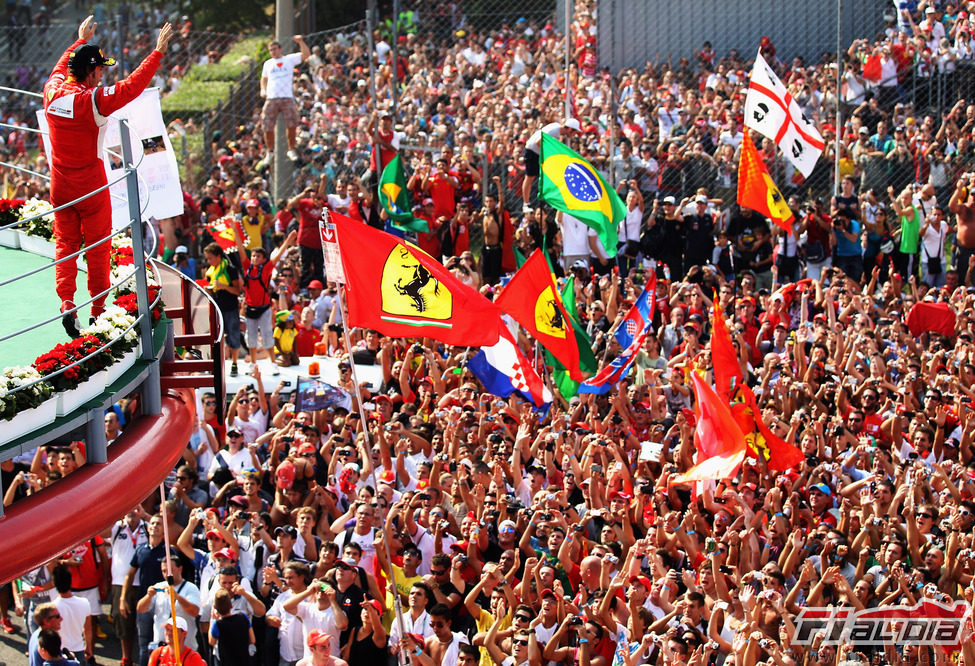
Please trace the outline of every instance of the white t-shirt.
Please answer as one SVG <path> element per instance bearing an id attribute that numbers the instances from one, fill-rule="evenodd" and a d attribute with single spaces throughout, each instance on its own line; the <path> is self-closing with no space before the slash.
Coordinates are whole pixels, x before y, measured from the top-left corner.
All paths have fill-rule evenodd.
<path id="1" fill-rule="evenodd" d="M 376 551 L 374 543 L 375 533 L 375 528 L 370 528 L 369 532 L 364 535 L 357 534 L 354 529 L 350 532 L 346 530 L 338 534 L 333 541 L 341 554 L 346 543 L 346 535 L 349 534 L 350 541 L 360 546 L 362 553 L 362 557 L 358 564 L 368 572 L 373 570 L 373 565 L 376 555 Z"/>
<path id="2" fill-rule="evenodd" d="M 157 590 L 153 597 L 151 608 L 153 615 L 153 643 L 158 644 L 162 641 L 166 634 L 163 626 L 165 622 L 171 615 L 171 606 L 167 583 L 160 583 L 155 586 Z M 195 605 L 200 606 L 200 592 L 198 587 L 191 582 L 185 580 L 180 584 L 175 586 L 176 593 Z M 187 626 L 195 628 L 197 617 L 188 615 L 178 601 L 176 607 L 176 615 L 187 621 Z M 185 639 L 186 645 L 193 650 L 197 650 L 197 632 L 193 630 L 187 632 Z"/>
<path id="3" fill-rule="evenodd" d="M 294 596 L 291 590 L 284 590 L 275 600 L 266 615 L 272 617 L 280 618 L 281 624 L 279 629 L 280 651 L 280 656 L 283 661 L 294 662 L 302 658 L 304 651 L 304 634 L 301 622 L 296 615 L 292 615 L 283 609 L 283 605 Z"/>
<path id="4" fill-rule="evenodd" d="M 307 637 L 310 632 L 316 629 L 327 633 L 331 636 L 330 647 L 331 656 L 339 658 L 340 638 L 340 631 L 337 626 L 331 606 L 321 610 L 316 602 L 303 601 L 299 604 L 296 615 L 301 624 L 303 633 L 302 637 L 303 653 L 303 658 L 311 658 L 311 653 L 307 646 Z"/>
<path id="5" fill-rule="evenodd" d="M 940 220 L 940 230 L 933 225 L 927 225 L 924 233 L 921 237 L 924 250 L 928 256 L 933 258 L 943 256 L 944 242 L 949 226 L 947 222 Z"/>
<path id="6" fill-rule="evenodd" d="M 272 58 L 264 62 L 262 69 L 262 78 L 267 78 L 266 93 L 266 99 L 285 98 L 293 98 L 293 69 L 303 61 L 300 53 L 292 53 L 276 59 Z"/>
<path id="7" fill-rule="evenodd" d="M 140 520 L 135 530 L 131 530 L 125 520 L 120 520 L 113 526 L 111 536 L 111 567 L 112 585 L 122 585 L 125 577 L 130 568 L 130 563 L 137 547 L 148 543 L 148 538 L 144 521 Z M 138 587 L 139 580 L 137 571 L 132 583 Z"/>
<path id="8" fill-rule="evenodd" d="M 531 151 L 540 155 L 541 136 L 543 132 L 557 139 L 561 138 L 560 137 L 562 125 L 557 122 L 553 122 L 546 125 L 532 134 L 526 143 L 525 147 L 526 151 Z"/>
<path id="9" fill-rule="evenodd" d="M 62 617 L 60 634 L 62 641 L 62 646 L 72 652 L 83 653 L 85 646 L 84 633 L 85 623 L 91 612 L 91 607 L 87 599 L 76 596 L 66 598 L 58 595 L 52 600 Z"/>
<path id="10" fill-rule="evenodd" d="M 640 237 L 640 229 L 642 222 L 643 213 L 637 205 L 631 210 L 627 210 L 626 216 L 618 225 L 618 238 L 620 243 L 624 243 L 628 241 L 639 241 Z"/>
<path id="11" fill-rule="evenodd" d="M 581 221 L 567 213 L 562 213 L 562 230 L 563 252 L 563 256 L 589 256 L 588 233 L 588 227 Z"/>

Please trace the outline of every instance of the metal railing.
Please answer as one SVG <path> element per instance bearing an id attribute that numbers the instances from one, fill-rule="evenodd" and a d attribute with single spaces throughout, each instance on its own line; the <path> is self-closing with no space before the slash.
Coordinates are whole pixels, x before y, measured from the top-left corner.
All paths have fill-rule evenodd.
<path id="1" fill-rule="evenodd" d="M 113 290 L 135 278 L 138 309 L 138 315 L 133 323 L 122 332 L 87 355 L 58 370 L 9 390 L 8 394 L 16 393 L 58 376 L 109 350 L 138 325 L 140 332 L 143 360 L 150 360 L 154 355 L 151 326 L 151 311 L 162 296 L 158 295 L 154 302 L 149 303 L 145 247 L 138 193 L 138 163 L 133 162 L 129 122 L 120 119 L 120 132 L 124 166 L 122 174 L 116 179 L 74 200 L 28 218 L 0 227 L 0 231 L 13 228 L 73 206 L 122 181 L 126 180 L 130 219 L 121 229 L 79 250 L 52 262 L 0 282 L 0 287 L 13 283 L 68 261 L 76 261 L 78 256 L 115 238 L 127 230 L 131 231 L 133 250 L 133 270 L 117 283 L 110 284 L 109 288 L 71 308 L 45 320 L 31 324 L 17 331 L 0 337 L 0 342 L 14 338 L 69 315 L 107 295 Z M 147 396 L 146 413 L 159 414 L 159 393 L 158 388 Z M 157 244 L 154 229 L 149 225 L 153 238 L 153 249 Z"/>

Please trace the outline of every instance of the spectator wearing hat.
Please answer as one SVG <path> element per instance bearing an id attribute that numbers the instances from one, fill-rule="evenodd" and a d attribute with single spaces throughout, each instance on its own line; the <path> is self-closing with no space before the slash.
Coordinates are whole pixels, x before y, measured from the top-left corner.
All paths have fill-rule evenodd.
<path id="1" fill-rule="evenodd" d="M 321 179 L 317 186 L 306 187 L 300 194 L 289 201 L 287 205 L 288 209 L 297 210 L 299 218 L 298 235 L 298 244 L 300 251 L 300 259 L 301 273 L 298 286 L 305 287 L 313 280 L 324 281 L 324 257 L 319 230 L 319 222 L 321 218 L 326 200 L 325 191 L 325 174 Z"/>
<path id="2" fill-rule="evenodd" d="M 149 659 L 149 666 L 169 666 L 178 663 L 188 666 L 206 666 L 206 662 L 192 646 L 195 642 L 195 623 L 190 622 L 178 615 L 174 618 L 166 619 L 163 629 L 166 636 L 166 643 L 162 644 L 153 651 Z M 175 626 L 176 633 L 180 652 L 178 662 L 175 653 L 172 632 Z M 192 635 L 193 644 L 188 644 L 187 639 Z"/>
<path id="3" fill-rule="evenodd" d="M 177 269 L 190 279 L 195 281 L 199 278 L 199 274 L 197 262 L 195 258 L 189 256 L 189 251 L 186 245 L 178 245 L 175 249 L 171 266 Z"/>
<path id="4" fill-rule="evenodd" d="M 684 260 L 687 266 L 697 266 L 707 264 L 711 259 L 714 246 L 714 217 L 709 208 L 710 202 L 705 194 L 697 194 L 694 199 L 694 213 L 683 216 L 683 225 L 685 236 Z"/>
<path id="5" fill-rule="evenodd" d="M 298 666 L 348 666 L 347 662 L 333 654 L 333 645 L 337 639 L 333 638 L 329 633 L 321 630 L 314 630 L 307 635 L 306 644 L 306 652 L 308 656 L 303 657 L 298 663 Z"/>
<path id="6" fill-rule="evenodd" d="M 239 295 L 243 292 L 244 286 L 237 268 L 228 258 L 222 247 L 213 241 L 204 248 L 204 254 L 208 267 L 204 275 L 208 281 L 208 290 L 219 308 L 224 324 L 226 342 L 230 350 L 231 362 L 230 377 L 237 377 L 237 363 L 241 341 L 240 336 Z"/>
<path id="7" fill-rule="evenodd" d="M 163 577 L 172 576 L 172 583 L 165 581 L 149 586 L 145 594 L 137 603 L 136 610 L 140 613 L 151 613 L 153 620 L 153 640 L 149 648 L 154 649 L 167 642 L 167 628 L 170 624 L 171 610 L 170 586 L 175 599 L 176 609 L 176 617 L 184 621 L 184 628 L 192 626 L 195 630 L 187 634 L 185 640 L 181 636 L 181 643 L 194 650 L 197 648 L 196 623 L 200 610 L 200 590 L 194 583 L 183 579 L 182 570 L 183 564 L 177 549 L 173 548 L 166 559 L 159 563 Z"/>
<path id="8" fill-rule="evenodd" d="M 563 211 L 557 211 L 555 219 L 561 229 L 562 237 L 562 259 L 564 268 L 567 273 L 571 271 L 581 271 L 588 278 L 589 266 L 589 253 L 588 228 L 582 221 Z M 578 283 L 581 278 L 576 278 Z"/>

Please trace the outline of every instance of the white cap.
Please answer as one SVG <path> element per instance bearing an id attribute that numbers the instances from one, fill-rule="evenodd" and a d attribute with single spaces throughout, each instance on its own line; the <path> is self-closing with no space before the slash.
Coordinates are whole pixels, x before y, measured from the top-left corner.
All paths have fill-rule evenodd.
<path id="1" fill-rule="evenodd" d="M 188 248 L 184 245 L 180 245 L 175 248 L 174 253 L 174 254 L 178 254 L 182 253 L 184 254 L 188 254 Z"/>
<path id="2" fill-rule="evenodd" d="M 579 121 L 574 118 L 569 118 L 563 123 L 563 127 L 572 129 L 576 131 L 580 131 L 581 127 Z"/>
<path id="3" fill-rule="evenodd" d="M 177 629 L 186 632 L 188 629 L 187 622 L 183 617 L 177 616 L 175 619 L 175 624 Z M 164 622 L 164 627 L 169 627 L 173 626 L 173 618 L 171 617 Z"/>

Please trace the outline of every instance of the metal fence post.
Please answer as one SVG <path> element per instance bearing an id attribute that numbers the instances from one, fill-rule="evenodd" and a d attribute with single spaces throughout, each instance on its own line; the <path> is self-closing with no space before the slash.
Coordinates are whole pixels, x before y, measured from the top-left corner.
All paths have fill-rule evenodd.
<path id="1" fill-rule="evenodd" d="M 138 307 L 141 318 L 139 325 L 139 335 L 142 345 L 141 360 L 155 361 L 152 332 L 151 305 L 149 300 L 144 238 L 141 215 L 138 178 L 133 157 L 129 127 L 125 121 L 120 121 L 120 134 L 123 160 L 127 170 L 126 187 L 129 211 L 129 222 L 132 238 Z M 161 396 L 157 373 L 150 372 L 149 379 L 145 382 L 143 394 L 145 414 L 161 414 Z"/>

